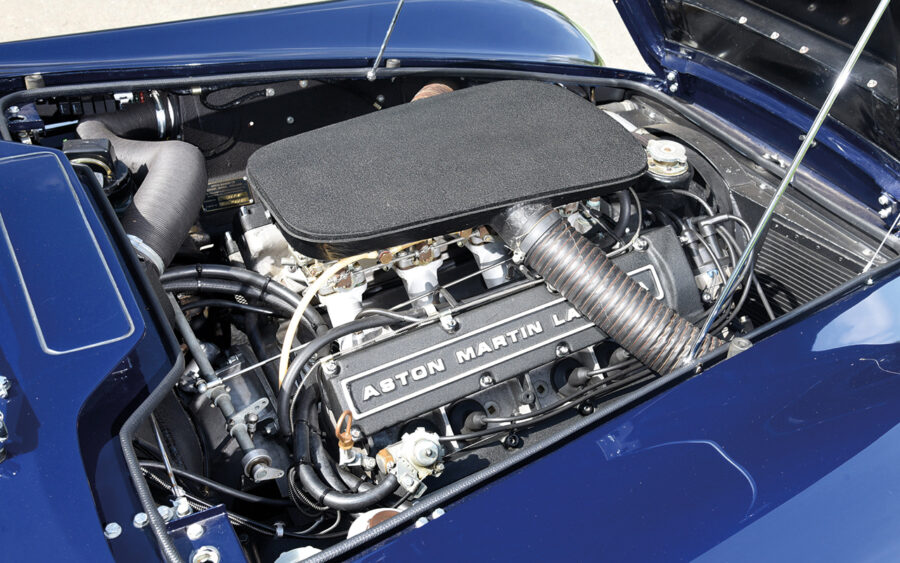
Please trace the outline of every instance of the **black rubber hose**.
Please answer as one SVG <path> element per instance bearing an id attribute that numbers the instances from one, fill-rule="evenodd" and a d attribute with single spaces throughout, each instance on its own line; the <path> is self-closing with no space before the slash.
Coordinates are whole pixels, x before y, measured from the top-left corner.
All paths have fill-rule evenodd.
<path id="1" fill-rule="evenodd" d="M 363 330 L 386 326 L 397 321 L 395 319 L 373 316 L 352 321 L 346 324 L 335 327 L 311 341 L 301 350 L 290 364 L 281 387 L 277 392 L 276 407 L 278 422 L 282 432 L 286 436 L 290 436 L 292 432 L 290 405 L 294 387 L 303 369 L 316 352 L 342 337 Z M 305 417 L 305 411 L 297 411 L 303 413 Z"/>
<path id="2" fill-rule="evenodd" d="M 157 506 L 141 469 L 140 462 L 134 449 L 133 442 L 138 426 L 146 419 L 164 399 L 179 380 L 183 374 L 185 365 L 183 355 L 178 355 L 175 364 L 159 384 L 128 418 L 122 426 L 119 435 L 120 442 L 127 467 L 142 506 L 149 518 L 150 524 L 164 558 L 171 563 L 181 563 L 182 559 L 174 543 L 168 535 L 165 522 L 157 511 Z"/>
<path id="3" fill-rule="evenodd" d="M 363 511 L 382 501 L 395 492 L 398 487 L 397 478 L 393 475 L 387 475 L 383 480 L 368 491 L 357 493 L 341 493 L 327 487 L 319 479 L 311 465 L 303 464 L 298 466 L 297 475 L 304 489 L 313 495 L 315 501 L 331 508 L 342 511 L 357 512 Z"/>
<path id="4" fill-rule="evenodd" d="M 546 283 L 558 290 L 576 309 L 640 361 L 660 375 L 675 370 L 688 355 L 694 342 L 700 335 L 700 330 L 633 281 L 598 248 L 562 220 L 556 210 L 545 204 L 528 204 L 514 207 L 495 219 L 494 228 L 513 250 L 524 254 L 526 264 L 543 277 Z M 706 335 L 698 354 L 703 355 L 722 344 L 716 337 Z"/>
<path id="5" fill-rule="evenodd" d="M 318 401 L 314 401 L 309 404 L 306 417 L 307 424 L 309 425 L 310 436 L 309 445 L 311 458 L 319 473 L 324 479 L 326 484 L 338 492 L 347 492 L 348 489 L 335 468 L 327 454 L 321 436 L 318 418 Z M 315 393 L 309 393 L 309 395 L 315 396 Z"/>
<path id="6" fill-rule="evenodd" d="M 616 222 L 613 232 L 616 238 L 622 239 L 624 236 L 631 218 L 631 193 L 627 190 L 623 190 L 618 192 L 617 193 L 617 200 L 619 204 L 619 216 Z"/>
<path id="7" fill-rule="evenodd" d="M 178 476 L 219 492 L 223 494 L 249 503 L 258 504 L 264 504 L 276 506 L 293 506 L 293 503 L 284 499 L 276 499 L 264 497 L 238 490 L 198 474 L 175 467 L 172 467 L 172 472 Z M 140 460 L 140 466 L 147 469 L 166 470 L 165 463 L 148 460 Z"/>
<path id="8" fill-rule="evenodd" d="M 260 294 L 258 288 L 236 281 L 228 280 L 206 279 L 177 279 L 163 283 L 163 288 L 168 292 L 174 293 L 195 294 L 207 293 L 229 295 L 243 295 L 262 301 L 285 314 L 291 315 L 294 310 L 289 303 L 271 294 Z"/>
<path id="9" fill-rule="evenodd" d="M 167 132 L 175 128 L 174 109 L 169 111 L 169 100 L 162 96 L 153 99 L 145 103 L 131 103 L 124 106 L 120 111 L 91 115 L 88 119 L 101 123 L 116 136 L 147 141 L 161 140 Z"/>
<path id="10" fill-rule="evenodd" d="M 247 313 L 270 315 L 281 315 L 284 313 L 253 305 L 245 304 L 223 299 L 203 299 L 193 302 L 187 303 L 181 307 L 182 311 L 186 311 L 201 308 L 225 308 L 238 310 Z"/>
<path id="11" fill-rule="evenodd" d="M 92 118 L 82 121 L 77 128 L 77 133 L 83 139 L 105 138 L 111 142 L 119 159 L 125 163 L 132 172 L 138 173 L 146 169 L 146 175 L 122 219 L 122 223 L 127 233 L 140 239 L 156 256 L 145 256 L 155 263 L 157 257 L 164 267 L 171 262 L 198 216 L 207 186 L 207 175 L 204 157 L 197 147 L 180 141 L 137 141 L 123 138 L 115 134 L 101 121 Z M 117 113 L 105 117 L 106 122 L 117 117 Z"/>
<path id="12" fill-rule="evenodd" d="M 293 440 L 295 456 L 297 460 L 297 475 L 304 490 L 309 493 L 317 504 L 327 506 L 334 509 L 355 512 L 361 511 L 385 499 L 398 488 L 396 476 L 388 475 L 377 485 L 366 491 L 353 493 L 340 492 L 322 482 L 314 468 L 316 451 L 323 451 L 315 409 L 318 397 L 314 388 L 301 395 L 297 408 L 296 427 Z"/>
<path id="13" fill-rule="evenodd" d="M 215 264 L 199 264 L 191 266 L 178 267 L 167 271 L 160 278 L 163 283 L 179 280 L 200 278 L 223 279 L 238 281 L 249 285 L 259 290 L 260 295 L 271 294 L 291 305 L 290 314 L 301 304 L 302 300 L 300 296 L 283 285 L 268 277 L 247 269 Z M 324 334 L 329 327 L 321 316 L 314 308 L 307 307 L 304 313 L 304 317 L 308 322 L 307 326 L 313 334 Z"/>

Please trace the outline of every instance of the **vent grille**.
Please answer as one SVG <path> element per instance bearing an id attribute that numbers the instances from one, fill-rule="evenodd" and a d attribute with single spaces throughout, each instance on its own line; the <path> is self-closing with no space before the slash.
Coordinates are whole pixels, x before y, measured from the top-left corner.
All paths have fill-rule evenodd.
<path id="1" fill-rule="evenodd" d="M 849 269 L 852 264 L 834 254 L 827 249 L 820 247 L 805 237 L 795 233 L 788 235 L 774 228 L 767 235 L 761 251 L 757 259 L 757 275 L 775 312 L 779 316 L 835 288 L 854 277 L 859 272 Z M 751 318 L 757 322 L 765 320 L 765 315 L 754 292 L 751 292 Z"/>

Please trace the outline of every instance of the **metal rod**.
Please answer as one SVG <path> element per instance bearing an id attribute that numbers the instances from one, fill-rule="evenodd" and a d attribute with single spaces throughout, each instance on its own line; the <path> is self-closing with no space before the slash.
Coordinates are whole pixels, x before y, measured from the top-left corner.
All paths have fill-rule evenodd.
<path id="1" fill-rule="evenodd" d="M 177 482 L 162 436 L 155 414 L 151 413 L 150 417 L 157 442 L 168 476 L 173 488 L 176 497 L 182 497 L 185 495 L 184 491 Z"/>
<path id="2" fill-rule="evenodd" d="M 397 6 L 394 13 L 372 68 L 366 73 L 366 76 L 369 81 L 374 81 L 388 43 L 396 23 L 401 9 L 404 3 L 404 0 L 398 0 Z"/>
<path id="3" fill-rule="evenodd" d="M 755 249 L 764 237 L 766 229 L 782 196 L 793 179 L 795 174 L 828 114 L 875 29 L 880 19 L 888 7 L 890 0 L 881 0 L 833 85 L 831 90 L 804 138 L 773 198 L 756 227 L 746 247 L 718 299 L 714 305 L 687 358 L 687 363 L 694 360 L 706 336 L 709 332 L 714 322 L 732 293 Z"/>

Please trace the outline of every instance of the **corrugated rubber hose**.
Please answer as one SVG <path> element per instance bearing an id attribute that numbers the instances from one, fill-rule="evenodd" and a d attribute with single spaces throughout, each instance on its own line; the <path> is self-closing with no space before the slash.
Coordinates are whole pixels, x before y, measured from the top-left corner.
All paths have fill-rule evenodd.
<path id="1" fill-rule="evenodd" d="M 123 138 L 114 133 L 112 123 L 118 118 L 126 121 L 127 129 L 134 129 L 134 119 L 142 116 L 147 120 L 156 118 L 150 113 L 124 113 L 105 115 L 102 121 L 98 118 L 85 119 L 77 126 L 77 134 L 84 139 L 109 138 L 118 158 L 134 173 L 147 172 L 132 202 L 121 220 L 126 233 L 138 238 L 155 253 L 165 267 L 172 260 L 198 216 L 207 186 L 207 175 L 204 157 L 197 147 L 180 141 L 140 141 Z M 156 264 L 155 257 L 145 256 Z"/>
<path id="2" fill-rule="evenodd" d="M 603 251 L 576 231 L 547 204 L 525 204 L 514 207 L 497 217 L 493 224 L 496 231 L 513 250 L 524 254 L 524 263 L 539 274 L 583 315 L 640 361 L 659 374 L 665 374 L 677 369 L 690 350 L 700 330 L 628 277 L 624 271 L 607 258 Z M 705 354 L 722 344 L 718 338 L 706 335 L 699 355 Z"/>

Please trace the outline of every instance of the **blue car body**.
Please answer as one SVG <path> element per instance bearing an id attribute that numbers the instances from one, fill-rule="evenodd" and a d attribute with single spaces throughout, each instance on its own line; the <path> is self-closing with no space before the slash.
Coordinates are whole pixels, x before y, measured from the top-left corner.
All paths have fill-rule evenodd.
<path id="1" fill-rule="evenodd" d="M 554 559 L 663 560 L 897 560 L 900 549 L 896 467 L 900 461 L 900 347 L 900 282 L 895 265 L 889 264 L 788 315 L 758 334 L 758 344 L 740 356 L 658 390 L 636 406 L 592 420 L 577 436 L 505 471 L 470 494 L 442 505 L 445 514 L 420 527 L 407 525 L 392 536 L 353 554 L 364 560 Z M 4 142 L 0 144 L 0 370 L 12 383 L 0 406 L 9 433 L 8 458 L 0 464 L 0 548 L 4 560 L 152 561 L 158 557 L 152 535 L 130 525 L 139 504 L 121 456 L 117 433 L 125 418 L 168 371 L 179 349 L 163 329 L 165 321 L 106 201 L 85 190 L 59 151 Z M 540 3 L 479 0 L 462 2 L 407 1 L 385 56 L 400 59 L 405 67 L 475 69 L 509 75 L 528 73 L 586 81 L 598 78 L 630 79 L 687 101 L 788 161 L 816 111 L 811 105 L 728 64 L 671 50 L 660 38 L 651 5 L 638 2 L 620 8 L 654 76 L 604 68 L 592 46 L 568 20 Z M 41 73 L 47 86 L 300 69 L 340 69 L 363 73 L 374 59 L 395 6 L 394 2 L 347 1 L 0 45 L 0 94 L 21 90 L 23 75 Z M 900 196 L 900 162 L 857 132 L 833 120 L 824 127 L 802 170 L 833 198 L 847 198 L 861 221 L 876 221 L 869 209 L 883 192 Z M 122 523 L 123 535 L 107 542 L 102 531 L 106 522 Z"/>

